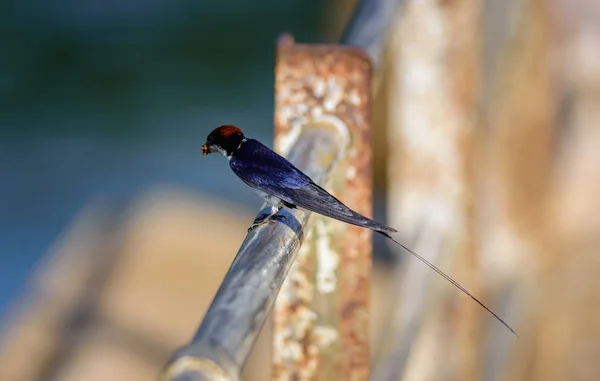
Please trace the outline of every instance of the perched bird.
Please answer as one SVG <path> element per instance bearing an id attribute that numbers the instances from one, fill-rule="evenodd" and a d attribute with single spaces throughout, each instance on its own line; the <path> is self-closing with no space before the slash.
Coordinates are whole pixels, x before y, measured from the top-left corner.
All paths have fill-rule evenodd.
<path id="1" fill-rule="evenodd" d="M 230 167 L 239 178 L 270 205 L 270 213 L 263 214 L 255 220 L 249 230 L 263 224 L 281 218 L 277 214 L 282 207 L 295 208 L 301 208 L 354 225 L 370 229 L 387 237 L 416 257 L 470 297 L 495 317 L 517 336 L 516 332 L 504 321 L 459 284 L 434 265 L 418 254 L 400 243 L 390 236 L 390 232 L 394 234 L 397 230 L 372 220 L 352 210 L 320 186 L 290 162 L 257 140 L 245 137 L 240 129 L 232 125 L 223 125 L 213 130 L 208 136 L 206 142 L 201 148 L 204 156 L 215 152 L 219 152 L 228 159 Z"/>

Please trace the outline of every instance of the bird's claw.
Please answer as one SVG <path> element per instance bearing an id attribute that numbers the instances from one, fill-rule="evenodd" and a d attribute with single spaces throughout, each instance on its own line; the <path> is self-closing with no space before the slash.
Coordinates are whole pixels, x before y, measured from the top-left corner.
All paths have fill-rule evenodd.
<path id="1" fill-rule="evenodd" d="M 248 232 L 252 231 L 255 228 L 259 226 L 267 223 L 274 222 L 280 220 L 284 220 L 286 216 L 276 214 L 272 215 L 268 214 L 263 214 L 254 220 L 254 221 L 248 230 Z"/>

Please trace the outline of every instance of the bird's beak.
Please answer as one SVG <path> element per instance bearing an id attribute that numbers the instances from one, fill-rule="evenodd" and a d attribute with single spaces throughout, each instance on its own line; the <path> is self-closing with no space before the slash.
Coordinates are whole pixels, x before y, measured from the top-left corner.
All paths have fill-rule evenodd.
<path id="1" fill-rule="evenodd" d="M 204 156 L 208 155 L 210 151 L 207 145 L 205 144 L 201 147 L 202 149 L 202 155 Z"/>

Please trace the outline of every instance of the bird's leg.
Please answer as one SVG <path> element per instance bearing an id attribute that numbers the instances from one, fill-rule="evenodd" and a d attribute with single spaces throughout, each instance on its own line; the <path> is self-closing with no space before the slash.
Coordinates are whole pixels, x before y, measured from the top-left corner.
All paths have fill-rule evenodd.
<path id="1" fill-rule="evenodd" d="M 261 225 L 267 223 L 277 220 L 286 218 L 284 216 L 280 216 L 276 214 L 279 212 L 280 208 L 275 206 L 271 206 L 270 209 L 270 213 L 264 213 L 260 215 L 260 216 L 256 218 L 251 226 L 248 230 L 248 232 Z"/>

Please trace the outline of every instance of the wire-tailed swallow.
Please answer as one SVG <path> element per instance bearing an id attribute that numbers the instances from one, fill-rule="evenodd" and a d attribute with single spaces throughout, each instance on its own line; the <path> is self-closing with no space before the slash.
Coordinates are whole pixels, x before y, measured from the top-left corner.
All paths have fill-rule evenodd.
<path id="1" fill-rule="evenodd" d="M 219 152 L 228 159 L 230 167 L 239 178 L 270 205 L 270 213 L 259 216 L 248 230 L 279 218 L 277 212 L 283 207 L 304 209 L 354 225 L 370 229 L 387 237 L 416 257 L 470 297 L 506 326 L 513 333 L 518 336 L 514 330 L 503 320 L 459 284 L 434 265 L 421 256 L 392 238 L 389 234 L 397 232 L 397 230 L 372 220 L 352 210 L 320 186 L 290 162 L 257 140 L 245 137 L 240 129 L 231 125 L 223 125 L 213 130 L 208 136 L 206 142 L 202 147 L 203 156 L 215 152 Z"/>

